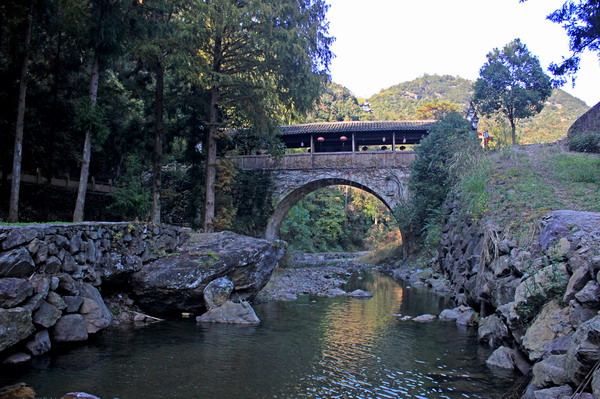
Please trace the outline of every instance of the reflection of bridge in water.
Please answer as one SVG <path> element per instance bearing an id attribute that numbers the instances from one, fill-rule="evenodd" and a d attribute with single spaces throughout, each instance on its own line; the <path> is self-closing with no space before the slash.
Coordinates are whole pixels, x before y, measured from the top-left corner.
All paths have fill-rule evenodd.
<path id="1" fill-rule="evenodd" d="M 287 155 L 277 158 L 266 155 L 250 155 L 236 157 L 236 162 L 243 170 L 267 170 L 272 171 L 275 187 L 273 200 L 276 207 L 267 225 L 266 238 L 273 239 L 278 237 L 280 227 L 287 213 L 298 201 L 311 192 L 323 187 L 334 185 L 347 185 L 359 188 L 374 195 L 391 209 L 399 205 L 405 197 L 410 165 L 415 158 L 415 152 L 405 150 L 406 146 L 419 143 L 422 137 L 427 134 L 434 121 L 378 121 L 376 122 L 343 122 L 296 125 L 283 127 L 282 139 L 287 148 L 306 148 L 307 152 Z"/>

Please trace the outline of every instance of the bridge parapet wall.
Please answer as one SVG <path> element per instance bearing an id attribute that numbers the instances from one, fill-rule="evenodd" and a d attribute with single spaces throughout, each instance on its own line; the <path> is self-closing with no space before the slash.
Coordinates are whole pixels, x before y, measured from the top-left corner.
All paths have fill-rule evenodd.
<path id="1" fill-rule="evenodd" d="M 398 152 L 384 151 L 379 152 L 331 153 L 297 154 L 288 154 L 280 158 L 276 158 L 266 155 L 241 156 L 233 158 L 240 168 L 246 170 L 258 169 L 269 170 L 294 169 L 331 168 L 404 168 L 409 166 L 414 161 L 416 154 L 412 151 Z"/>

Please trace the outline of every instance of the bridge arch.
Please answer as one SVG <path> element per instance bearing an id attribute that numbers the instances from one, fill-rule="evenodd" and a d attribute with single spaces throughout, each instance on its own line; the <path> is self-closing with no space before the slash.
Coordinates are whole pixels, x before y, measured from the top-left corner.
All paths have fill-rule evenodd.
<path id="1" fill-rule="evenodd" d="M 313 180 L 293 190 L 278 202 L 273 213 L 268 222 L 265 235 L 265 238 L 271 240 L 278 238 L 281 225 L 291 208 L 307 195 L 321 188 L 329 186 L 336 186 L 340 185 L 358 188 L 373 195 L 381 201 L 392 212 L 394 204 L 390 204 L 377 190 L 353 180 L 345 178 L 323 178 L 321 179 Z"/>

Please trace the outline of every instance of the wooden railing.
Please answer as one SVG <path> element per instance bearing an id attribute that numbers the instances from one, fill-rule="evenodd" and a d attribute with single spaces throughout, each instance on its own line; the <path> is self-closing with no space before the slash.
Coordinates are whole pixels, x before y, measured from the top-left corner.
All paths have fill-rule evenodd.
<path id="1" fill-rule="evenodd" d="M 413 151 L 394 152 L 388 151 L 368 152 L 363 152 L 296 154 L 288 154 L 280 158 L 275 158 L 268 155 L 256 155 L 232 157 L 239 167 L 246 170 L 257 169 L 302 169 L 325 168 L 394 168 L 407 167 L 412 163 L 416 156 Z"/>
<path id="2" fill-rule="evenodd" d="M 51 184 L 51 186 L 60 187 L 68 189 L 77 189 L 79 185 L 79 179 L 71 179 L 68 175 L 62 178 L 53 177 L 49 179 L 41 175 L 39 169 L 35 175 L 26 173 L 21 173 L 21 182 L 25 183 L 43 185 Z M 117 189 L 113 186 L 112 181 L 104 182 L 97 182 L 92 175 L 88 184 L 87 189 L 91 191 L 103 193 L 111 193 Z M 10 172 L 7 177 L 8 180 L 12 180 L 12 175 Z M 4 177 L 3 176 L 2 172 L 0 172 L 0 178 Z"/>

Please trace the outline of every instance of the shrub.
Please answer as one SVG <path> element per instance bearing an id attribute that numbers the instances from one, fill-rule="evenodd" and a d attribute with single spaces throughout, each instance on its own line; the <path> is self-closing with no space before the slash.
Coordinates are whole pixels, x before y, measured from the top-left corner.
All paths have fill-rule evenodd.
<path id="1" fill-rule="evenodd" d="M 592 134 L 580 134 L 569 138 L 569 149 L 572 151 L 594 153 L 600 153 L 600 133 L 596 133 Z"/>
<path id="2" fill-rule="evenodd" d="M 443 203 L 456 180 L 458 170 L 454 170 L 457 164 L 457 153 L 478 151 L 476 135 L 470 133 L 470 125 L 460 114 L 453 112 L 445 116 L 434 126 L 416 149 L 417 157 L 411 166 L 411 172 L 409 184 L 410 198 L 403 205 L 396 209 L 396 216 L 409 252 L 427 240 L 430 246 L 434 246 L 436 239 L 439 235 L 437 231 L 440 227 L 440 210 Z"/>
<path id="3" fill-rule="evenodd" d="M 120 220 L 145 219 L 148 215 L 151 208 L 151 198 L 150 187 L 146 183 L 145 178 L 147 171 L 144 164 L 138 156 L 131 154 L 125 157 L 125 172 L 117 181 L 118 189 L 111 194 L 114 200 L 113 204 L 109 205 L 109 210 L 115 214 Z"/>

